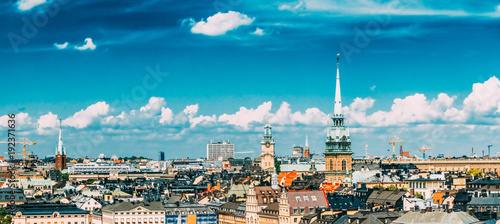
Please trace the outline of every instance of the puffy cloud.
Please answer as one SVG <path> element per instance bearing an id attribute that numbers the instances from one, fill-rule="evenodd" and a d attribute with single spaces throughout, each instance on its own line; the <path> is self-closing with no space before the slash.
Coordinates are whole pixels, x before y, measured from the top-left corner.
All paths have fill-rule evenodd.
<path id="1" fill-rule="evenodd" d="M 89 50 L 87 49 L 93 50 L 97 47 L 96 46 L 93 42 L 91 38 L 86 38 L 85 40 L 85 44 L 81 46 L 75 46 L 75 49 L 78 50 Z"/>
<path id="2" fill-rule="evenodd" d="M 174 115 L 172 110 L 169 108 L 163 108 L 162 106 L 161 111 L 161 113 L 159 123 L 164 124 L 170 124 L 172 122 L 173 118 Z"/>
<path id="3" fill-rule="evenodd" d="M 60 44 L 54 43 L 54 46 L 59 49 L 66 49 L 68 45 L 68 42 L 63 43 L 65 44 Z"/>
<path id="4" fill-rule="evenodd" d="M 473 84 L 473 90 L 463 102 L 463 109 L 469 112 L 473 112 L 479 115 L 489 115 L 493 114 L 500 113 L 500 80 L 496 77 L 492 77 L 483 83 L 477 83 Z"/>
<path id="5" fill-rule="evenodd" d="M 56 127 L 58 123 L 58 116 L 49 112 L 50 113 L 40 116 L 40 117 L 37 122 L 38 126 L 39 129 L 52 128 Z"/>
<path id="6" fill-rule="evenodd" d="M 402 99 L 398 98 L 394 100 L 393 104 L 390 111 L 378 111 L 366 117 L 367 125 L 376 126 L 403 126 L 412 123 L 430 122 L 434 120 L 446 120 L 445 113 L 451 106 L 454 99 L 450 97 L 446 94 L 442 93 L 437 98 L 430 101 L 422 94 L 415 94 Z"/>
<path id="7" fill-rule="evenodd" d="M 151 97 L 149 100 L 148 104 L 147 104 L 143 107 L 140 108 L 140 111 L 145 112 L 151 111 L 155 112 L 160 110 L 162 107 L 166 105 L 166 102 L 164 98 L 160 97 Z"/>
<path id="8" fill-rule="evenodd" d="M 44 3 L 46 3 L 46 0 L 18 0 L 17 2 L 18 8 L 19 10 L 24 11 L 29 10 L 35 7 Z"/>
<path id="9" fill-rule="evenodd" d="M 260 36 L 263 36 L 265 34 L 263 29 L 257 27 L 256 29 L 252 34 Z"/>
<path id="10" fill-rule="evenodd" d="M 206 23 L 205 21 L 201 21 L 193 23 L 190 19 L 189 23 L 192 24 L 191 32 L 193 33 L 202 34 L 210 36 L 217 36 L 226 34 L 227 31 L 234 30 L 243 25 L 250 25 L 256 18 L 250 18 L 246 15 L 238 12 L 232 11 L 228 11 L 230 12 L 224 13 L 220 12 L 212 16 L 208 17 Z"/>
<path id="11" fill-rule="evenodd" d="M 63 125 L 78 128 L 84 128 L 95 121 L 102 116 L 106 115 L 108 113 L 109 109 L 109 105 L 105 102 L 98 102 L 88 107 L 84 110 L 77 112 L 72 116 L 68 118 L 63 121 Z"/>
<path id="12" fill-rule="evenodd" d="M 7 128 L 10 123 L 9 124 L 9 120 L 14 120 L 16 130 L 20 129 L 21 126 L 23 129 L 29 127 L 27 126 L 31 125 L 31 118 L 28 113 L 21 112 L 17 114 L 14 115 L 16 116 L 12 119 L 7 115 L 1 116 L 0 119 L 0 127 L 5 127 Z"/>
<path id="13" fill-rule="evenodd" d="M 275 123 L 281 125 L 294 125 L 298 124 L 311 125 L 318 125 L 320 126 L 325 124 L 328 119 L 328 116 L 317 108 L 310 108 L 305 111 L 305 113 L 298 112 L 292 112 L 291 108 L 289 103 L 283 102 L 277 112 L 270 117 L 270 122 L 274 124 Z"/>
<path id="14" fill-rule="evenodd" d="M 255 122 L 260 122 L 264 121 L 265 117 L 270 114 L 270 112 L 272 105 L 271 101 L 262 104 L 255 109 L 248 109 L 245 107 L 240 107 L 240 110 L 235 113 L 230 115 L 226 114 L 220 115 L 218 119 L 219 122 L 227 122 L 227 124 L 231 124 L 245 128 L 248 128 L 250 123 Z"/>
<path id="15" fill-rule="evenodd" d="M 199 105 L 197 104 L 193 105 L 186 106 L 186 107 L 183 111 L 187 116 L 188 114 L 188 117 L 192 118 L 193 116 L 197 114 L 199 107 Z"/>

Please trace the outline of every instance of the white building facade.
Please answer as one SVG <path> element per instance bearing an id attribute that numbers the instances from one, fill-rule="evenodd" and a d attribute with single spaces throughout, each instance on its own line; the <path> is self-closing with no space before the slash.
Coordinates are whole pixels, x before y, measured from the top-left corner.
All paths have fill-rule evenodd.
<path id="1" fill-rule="evenodd" d="M 226 160 L 229 158 L 234 158 L 234 144 L 232 143 L 228 140 L 229 141 L 215 142 L 211 141 L 207 146 L 207 160 L 218 160 L 222 157 L 222 160 Z"/>

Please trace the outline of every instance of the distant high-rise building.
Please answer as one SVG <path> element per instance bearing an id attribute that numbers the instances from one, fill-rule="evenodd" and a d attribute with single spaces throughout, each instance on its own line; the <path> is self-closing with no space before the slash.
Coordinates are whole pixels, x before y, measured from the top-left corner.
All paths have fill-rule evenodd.
<path id="1" fill-rule="evenodd" d="M 60 129 L 59 136 L 58 145 L 56 149 L 55 160 L 55 169 L 61 170 L 61 171 L 67 168 L 66 157 L 66 149 L 63 143 L 62 134 L 62 122 L 60 119 Z"/>
<path id="2" fill-rule="evenodd" d="M 234 156 L 234 144 L 228 140 L 226 141 L 219 142 L 215 142 L 211 141 L 208 145 L 207 143 L 207 159 L 210 160 L 217 160 L 220 158 L 224 159 L 222 160 L 226 160 L 229 158 L 233 158 Z"/>
<path id="3" fill-rule="evenodd" d="M 163 151 L 159 151 L 158 160 L 159 161 L 165 161 L 165 152 Z"/>
<path id="4" fill-rule="evenodd" d="M 293 150 L 292 156 L 303 157 L 303 151 L 304 149 L 300 146 L 295 146 L 294 145 Z"/>
<path id="5" fill-rule="evenodd" d="M 306 134 L 306 139 L 304 151 L 304 156 L 302 157 L 307 158 L 309 159 L 310 157 L 310 151 L 308 143 L 308 137 Z"/>

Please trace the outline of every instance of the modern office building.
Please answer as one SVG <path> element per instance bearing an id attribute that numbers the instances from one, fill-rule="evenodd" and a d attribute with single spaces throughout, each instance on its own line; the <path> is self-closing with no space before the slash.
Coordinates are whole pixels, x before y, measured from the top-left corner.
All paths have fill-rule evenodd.
<path id="1" fill-rule="evenodd" d="M 163 151 L 159 151 L 158 160 L 159 161 L 165 161 L 165 152 Z"/>
<path id="2" fill-rule="evenodd" d="M 207 146 L 207 159 L 210 160 L 217 160 L 221 158 L 223 159 L 221 160 L 226 160 L 229 158 L 233 158 L 234 156 L 234 144 L 232 144 L 228 139 L 227 141 L 215 142 L 212 139 L 211 141 Z"/>
<path id="3" fill-rule="evenodd" d="M 101 163 L 89 162 L 91 163 L 83 164 L 75 164 L 72 166 L 68 168 L 68 173 L 72 174 L 85 173 L 108 173 L 112 171 L 127 172 L 129 172 L 140 171 L 136 168 L 131 168 L 130 166 L 126 165 L 118 165 L 105 163 Z"/>

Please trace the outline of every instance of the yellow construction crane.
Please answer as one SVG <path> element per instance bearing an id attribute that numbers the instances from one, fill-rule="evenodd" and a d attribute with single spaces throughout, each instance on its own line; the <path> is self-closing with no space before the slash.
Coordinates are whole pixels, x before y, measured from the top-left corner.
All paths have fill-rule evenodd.
<path id="1" fill-rule="evenodd" d="M 26 153 L 26 145 L 35 145 L 38 143 L 36 142 L 32 142 L 26 138 L 21 138 L 24 140 L 21 142 L 10 142 L 0 141 L 0 143 L 6 143 L 19 144 L 23 145 L 23 153 L 15 153 L 5 152 L 5 154 L 16 155 L 23 155 L 23 167 L 27 167 L 26 162 L 26 156 L 28 156 L 28 160 L 30 160 L 31 157 L 30 152 Z"/>
<path id="2" fill-rule="evenodd" d="M 423 152 L 423 158 L 425 159 L 426 158 L 425 155 L 426 151 L 432 149 L 432 147 L 427 147 L 424 143 L 421 149 L 418 149 Z"/>
<path id="3" fill-rule="evenodd" d="M 395 152 L 395 147 L 396 143 L 405 142 L 405 140 L 395 140 L 395 137 L 393 137 L 393 141 L 388 143 L 393 146 L 393 159 L 397 158 L 396 157 Z"/>

